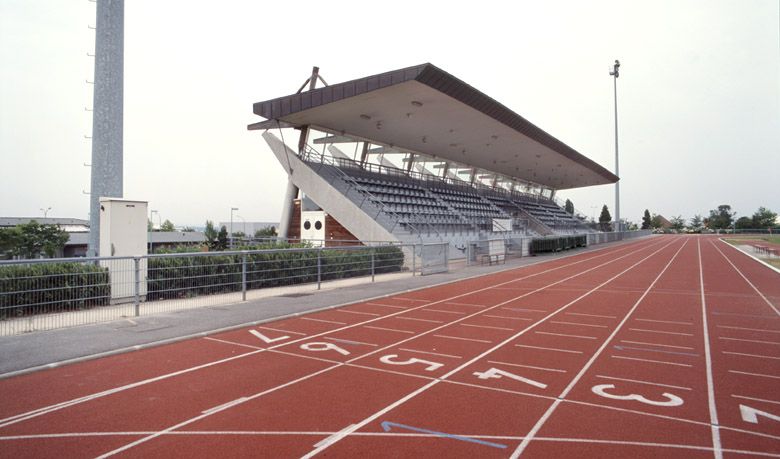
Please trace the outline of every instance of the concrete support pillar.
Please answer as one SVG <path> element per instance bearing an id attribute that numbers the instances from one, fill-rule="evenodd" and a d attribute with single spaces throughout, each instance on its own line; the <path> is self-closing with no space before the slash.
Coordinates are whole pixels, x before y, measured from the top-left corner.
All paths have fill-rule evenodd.
<path id="1" fill-rule="evenodd" d="M 287 238 L 289 234 L 290 224 L 294 207 L 294 200 L 297 198 L 299 190 L 297 186 L 295 186 L 291 180 L 288 180 L 287 186 L 283 203 L 282 212 L 278 233 L 279 238 Z"/>

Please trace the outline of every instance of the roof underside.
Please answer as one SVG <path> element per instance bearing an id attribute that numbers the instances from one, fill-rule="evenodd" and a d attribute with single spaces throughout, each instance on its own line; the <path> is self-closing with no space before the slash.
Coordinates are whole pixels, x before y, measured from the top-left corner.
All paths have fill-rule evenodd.
<path id="1" fill-rule="evenodd" d="M 417 66 L 351 81 L 254 104 L 254 113 L 270 120 L 278 120 L 294 126 L 307 125 L 330 132 L 364 139 L 410 152 L 416 152 L 438 159 L 485 170 L 556 189 L 568 189 L 616 182 L 619 178 L 596 163 L 553 137 L 491 98 L 458 79 L 430 64 Z"/>

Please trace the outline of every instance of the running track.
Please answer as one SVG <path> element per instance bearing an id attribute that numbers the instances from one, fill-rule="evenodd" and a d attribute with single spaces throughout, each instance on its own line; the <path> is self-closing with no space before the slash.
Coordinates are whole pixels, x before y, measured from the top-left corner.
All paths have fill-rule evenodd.
<path id="1" fill-rule="evenodd" d="M 780 457 L 780 276 L 714 237 L 664 235 L 481 277 L 201 338 L 0 380 L 0 457 L 147 457 L 151 456 L 378 457 L 436 456 L 441 457 Z"/>

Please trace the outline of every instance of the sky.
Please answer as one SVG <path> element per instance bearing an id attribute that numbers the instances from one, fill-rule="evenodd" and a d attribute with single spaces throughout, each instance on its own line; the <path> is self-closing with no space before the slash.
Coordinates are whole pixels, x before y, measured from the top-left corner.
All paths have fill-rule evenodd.
<path id="1" fill-rule="evenodd" d="M 761 205 L 780 213 L 780 0 L 535 1 L 447 3 L 398 0 L 386 3 L 285 1 L 132 0 L 125 3 L 124 158 L 124 198 L 141 200 L 177 225 L 203 226 L 205 220 L 228 221 L 231 207 L 238 207 L 236 221 L 279 221 L 287 176 L 257 132 L 246 131 L 246 125 L 263 119 L 252 113 L 252 103 L 294 93 L 316 66 L 329 84 L 428 62 L 467 82 L 609 170 L 614 170 L 614 119 L 612 62 L 619 58 L 618 107 L 622 217 L 639 223 L 643 212 L 688 218 L 727 203 L 741 216 L 751 215 Z M 36 217 L 49 207 L 48 217 L 88 218 L 91 150 L 91 116 L 93 67 L 95 4 L 84 0 L 0 0 L 0 217 Z M 597 216 L 603 204 L 614 210 L 614 185 L 558 192 L 584 214 Z"/>

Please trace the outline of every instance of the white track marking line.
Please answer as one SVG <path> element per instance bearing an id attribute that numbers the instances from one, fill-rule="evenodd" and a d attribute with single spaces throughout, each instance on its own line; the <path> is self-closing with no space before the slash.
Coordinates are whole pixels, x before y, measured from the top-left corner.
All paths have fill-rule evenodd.
<path id="1" fill-rule="evenodd" d="M 669 261 L 627 313 L 616 326 L 614 330 L 593 355 L 552 404 L 531 429 L 526 437 L 511 455 L 511 459 L 516 459 L 527 447 L 561 402 L 575 386 L 595 361 L 603 352 L 621 329 L 661 277 L 666 271 L 682 250 L 687 245 L 687 239 Z M 650 258 L 649 256 L 639 262 Z M 677 241 L 676 237 L 673 242 Z M 661 249 L 668 247 L 668 245 Z"/>
<path id="2" fill-rule="evenodd" d="M 423 319 L 410 317 L 397 316 L 394 318 L 400 319 L 418 321 L 432 323 L 437 323 L 441 324 L 445 322 L 444 321 L 440 321 L 427 319 Z"/>
<path id="3" fill-rule="evenodd" d="M 500 309 L 502 309 L 517 312 L 534 312 L 545 313 L 549 311 L 535 309 L 523 308 L 516 308 L 504 307 Z"/>
<path id="4" fill-rule="evenodd" d="M 243 397 L 230 401 L 218 406 L 205 410 L 200 413 L 204 414 L 211 414 L 231 407 L 246 401 L 246 397 Z"/>
<path id="5" fill-rule="evenodd" d="M 386 331 L 396 332 L 408 334 L 414 334 L 417 332 L 411 331 L 403 330 L 387 328 L 382 327 L 370 326 L 364 326 L 364 328 Z"/>
<path id="6" fill-rule="evenodd" d="M 483 308 L 490 307 L 487 305 L 482 305 L 465 303 L 453 302 L 447 302 L 443 304 L 449 305 L 453 305 L 471 307 L 479 308 Z"/>
<path id="7" fill-rule="evenodd" d="M 364 342 L 353 340 L 351 340 L 336 338 L 326 336 L 322 338 L 331 341 L 344 343 L 349 344 L 365 345 L 375 347 L 379 346 L 376 344 Z"/>
<path id="8" fill-rule="evenodd" d="M 578 354 L 583 354 L 583 352 L 581 351 L 562 349 L 536 346 L 517 344 L 513 346 L 518 347 L 536 349 L 553 351 L 558 352 Z"/>
<path id="9" fill-rule="evenodd" d="M 611 278 L 545 316 L 529 326 L 459 366 L 437 379 L 430 382 L 364 419 L 353 428 L 352 432 L 366 425 L 379 417 L 434 386 L 467 367 L 469 365 L 480 360 L 492 352 L 508 344 L 515 339 L 582 299 L 606 285 L 672 244 L 675 240 L 665 245 L 658 243 L 663 246 L 622 271 Z M 518 299 L 559 284 L 611 263 L 648 248 L 656 247 L 655 243 L 647 246 L 643 245 L 638 250 L 624 255 L 576 274 L 567 277 L 519 296 Z M 311 451 L 301 458 L 308 459 L 326 449 L 322 447 Z M 506 302 L 493 306 L 494 308 L 515 300 L 511 299 Z"/>
<path id="10" fill-rule="evenodd" d="M 757 318 L 769 320 L 778 319 L 779 317 L 772 316 L 761 314 L 750 314 L 736 313 L 726 312 L 712 311 L 712 315 L 718 315 L 737 316 L 742 317 Z"/>
<path id="11" fill-rule="evenodd" d="M 308 334 L 299 332 L 295 332 L 287 330 L 282 330 L 277 328 L 273 328 L 264 326 L 258 326 L 255 328 L 258 328 L 275 331 L 283 333 L 288 333 L 303 336 L 308 336 Z"/>
<path id="12" fill-rule="evenodd" d="M 672 321 L 663 320 L 645 319 L 638 318 L 634 320 L 646 322 L 661 323 L 673 324 L 684 325 L 694 325 L 690 322 Z"/>
<path id="13" fill-rule="evenodd" d="M 753 289 L 775 313 L 778 316 L 780 316 L 780 312 L 756 286 L 748 279 L 720 249 L 713 241 L 710 241 L 711 245 L 716 248 L 716 249 L 740 275 Z M 735 251 L 739 249 L 734 248 Z"/>
<path id="14" fill-rule="evenodd" d="M 0 420 L 0 427 L 19 422 L 78 404 L 126 390 L 202 369 L 252 355 L 266 350 L 259 350 L 218 360 L 132 383 L 58 403 L 42 407 Z M 624 249 L 628 249 L 626 254 L 597 266 L 599 267 L 623 258 L 629 255 L 660 244 L 650 243 L 624 246 L 612 251 L 610 247 L 594 250 L 601 253 L 592 257 L 580 259 L 576 261 L 547 269 L 514 279 L 460 294 L 431 303 L 432 304 L 449 302 L 450 300 L 460 298 L 489 290 L 497 285 L 504 285 L 573 266 L 600 258 L 619 253 Z M 330 330 L 311 335 L 264 326 L 257 326 L 256 328 L 265 329 L 305 336 L 304 337 L 269 347 L 267 351 L 280 347 L 295 344 L 310 338 L 314 338 L 335 332 L 372 323 L 401 314 L 408 311 L 400 311 L 388 315 L 345 326 L 335 330 Z M 423 308 L 431 304 L 408 308 L 410 311 Z M 578 275 L 591 271 L 594 267 L 577 274 Z M 508 303 L 508 301 L 494 306 L 489 309 Z M 528 294 L 524 294 L 514 299 L 522 298 Z"/>
<path id="15" fill-rule="evenodd" d="M 511 317 L 505 316 L 491 315 L 485 314 L 481 317 L 486 317 L 493 318 L 511 320 L 519 320 L 530 321 L 534 319 L 527 318 Z"/>
<path id="16" fill-rule="evenodd" d="M 429 303 L 435 301 L 425 299 L 406 298 L 402 297 L 391 297 L 391 299 L 401 300 L 406 301 L 412 301 Z"/>
<path id="17" fill-rule="evenodd" d="M 694 347 L 674 345 L 662 344 L 646 342 L 637 341 L 629 340 L 619 340 L 624 343 L 636 344 L 656 346 L 664 347 L 681 349 L 690 350 L 695 350 Z"/>
<path id="18" fill-rule="evenodd" d="M 505 331 L 512 331 L 515 329 L 503 327 L 488 326 L 480 325 L 468 324 L 460 323 L 459 326 L 470 327 L 488 329 L 502 330 Z"/>
<path id="19" fill-rule="evenodd" d="M 377 317 L 382 315 L 382 314 L 366 312 L 356 311 L 344 309 L 335 309 L 332 311 L 337 312 L 347 313 L 365 315 Z"/>
<path id="20" fill-rule="evenodd" d="M 745 353 L 734 352 L 726 351 L 722 351 L 723 354 L 725 354 L 743 356 L 768 359 L 780 360 L 780 357 L 761 355 Z"/>
<path id="21" fill-rule="evenodd" d="M 736 341 L 747 342 L 763 344 L 778 345 L 780 345 L 780 342 L 776 342 L 760 340 L 754 340 L 737 338 L 729 337 L 719 337 L 719 339 L 726 340 Z"/>
<path id="22" fill-rule="evenodd" d="M 212 341 L 244 347 L 257 350 L 262 350 L 266 348 L 264 348 L 250 345 L 242 343 L 225 340 L 209 337 L 208 336 L 203 338 L 203 339 L 207 340 Z"/>
<path id="23" fill-rule="evenodd" d="M 557 321 L 550 321 L 550 323 L 561 324 L 567 325 L 580 326 L 596 328 L 607 328 L 607 326 L 605 325 L 601 325 L 589 324 L 573 322 Z"/>
<path id="24" fill-rule="evenodd" d="M 596 337 L 588 336 L 574 335 L 548 332 L 538 331 L 533 332 L 537 334 L 556 336 L 575 338 L 584 339 L 592 339 L 590 340 L 596 339 Z"/>
<path id="25" fill-rule="evenodd" d="M 446 335 L 432 335 L 435 337 L 441 338 L 458 340 L 474 342 L 485 343 L 489 344 L 493 342 L 492 341 L 484 340 L 469 338 L 458 337 Z"/>
<path id="26" fill-rule="evenodd" d="M 326 447 L 333 443 L 337 442 L 339 440 L 344 436 L 347 435 L 348 430 L 353 427 L 354 424 L 346 427 L 340 431 L 331 435 L 331 436 L 327 437 L 314 445 L 315 448 Z"/>
<path id="27" fill-rule="evenodd" d="M 382 304 L 378 303 L 369 302 L 363 304 L 374 306 L 385 307 L 389 308 L 402 309 L 409 309 L 409 307 L 400 306 L 394 305 L 390 305 Z"/>
<path id="28" fill-rule="evenodd" d="M 450 311 L 434 309 L 427 308 L 425 309 L 420 310 L 423 311 L 428 311 L 433 312 L 444 313 L 462 315 L 466 315 L 466 313 L 457 311 Z"/>
<path id="29" fill-rule="evenodd" d="M 564 313 L 567 315 L 572 315 L 590 317 L 606 318 L 610 319 L 614 319 L 618 318 L 615 316 L 605 315 L 589 314 L 583 313 L 569 312 Z"/>
<path id="30" fill-rule="evenodd" d="M 627 329 L 631 331 L 645 332 L 662 334 L 666 334 L 682 336 L 693 336 L 693 334 L 689 333 L 671 332 L 667 331 L 655 330 L 644 329 L 632 328 Z"/>
<path id="31" fill-rule="evenodd" d="M 721 328 L 732 329 L 740 330 L 753 331 L 761 332 L 774 333 L 780 333 L 780 330 L 774 330 L 760 329 L 741 327 L 732 326 L 718 325 L 717 327 Z"/>
<path id="32" fill-rule="evenodd" d="M 648 381 L 639 380 L 624 378 L 614 377 L 603 375 L 595 375 L 596 377 L 606 379 L 623 381 L 636 383 L 656 386 L 663 387 L 692 391 L 692 388 L 680 386 L 666 384 Z"/>
<path id="33" fill-rule="evenodd" d="M 512 363 L 497 361 L 488 360 L 488 363 L 491 363 L 503 365 L 518 367 L 534 369 L 545 371 L 561 373 L 566 373 L 566 370 L 550 368 L 541 367 L 521 364 Z"/>
<path id="34" fill-rule="evenodd" d="M 427 354 L 445 357 L 460 359 L 464 358 L 461 356 L 446 354 L 427 351 L 418 350 L 406 348 L 398 348 L 399 350 L 407 352 L 418 353 Z"/>
<path id="35" fill-rule="evenodd" d="M 301 320 L 313 321 L 317 322 L 333 324 L 342 325 L 347 325 L 347 323 L 335 321 L 326 320 L 313 318 L 305 317 L 300 317 Z"/>
<path id="36" fill-rule="evenodd" d="M 735 370 L 727 370 L 731 373 L 746 375 L 753 376 L 771 378 L 780 380 L 780 376 L 770 375 L 755 373 L 746 372 Z"/>
<path id="37" fill-rule="evenodd" d="M 692 364 L 685 364 L 681 363 L 664 361 L 648 359 L 629 357 L 623 356 L 611 355 L 610 357 L 612 358 L 630 360 L 646 362 L 650 363 L 654 363 L 670 365 L 686 367 L 692 367 Z"/>
<path id="38" fill-rule="evenodd" d="M 712 367 L 712 361 L 709 332 L 708 327 L 707 306 L 703 270 L 703 263 L 701 253 L 701 238 L 697 236 L 697 247 L 700 283 L 699 287 L 702 310 L 702 321 L 705 362 L 707 385 L 708 403 L 711 425 L 711 434 L 713 445 L 715 459 L 722 459 L 723 457 L 719 426 L 719 422 L 714 391 L 714 381 Z"/>
<path id="39" fill-rule="evenodd" d="M 745 396 L 743 396 L 732 394 L 731 396 L 735 398 L 745 399 L 748 400 L 764 402 L 772 404 L 776 404 L 780 405 L 780 401 L 776 401 L 764 399 Z"/>

